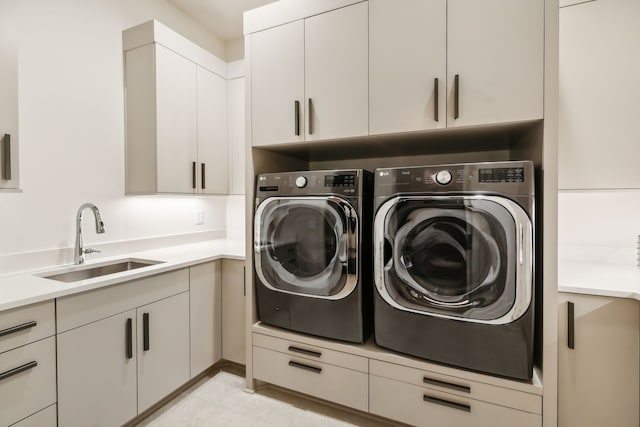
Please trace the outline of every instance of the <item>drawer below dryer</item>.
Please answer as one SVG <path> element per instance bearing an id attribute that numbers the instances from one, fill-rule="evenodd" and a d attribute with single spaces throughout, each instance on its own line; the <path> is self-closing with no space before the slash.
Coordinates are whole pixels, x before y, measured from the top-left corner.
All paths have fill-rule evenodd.
<path id="1" fill-rule="evenodd" d="M 310 360 L 263 348 L 253 346 L 253 370 L 255 378 L 275 385 L 363 411 L 368 411 L 368 374 L 334 365 Z"/>
<path id="2" fill-rule="evenodd" d="M 463 426 L 486 427 L 542 427 L 542 415 L 523 411 L 459 396 L 386 378 L 370 375 L 370 412 L 380 416 L 420 427 L 456 427 Z"/>
<path id="3" fill-rule="evenodd" d="M 55 337 L 49 338 L 0 354 L 0 426 L 5 426 L 13 424 L 38 411 L 56 402 L 56 388 Z"/>

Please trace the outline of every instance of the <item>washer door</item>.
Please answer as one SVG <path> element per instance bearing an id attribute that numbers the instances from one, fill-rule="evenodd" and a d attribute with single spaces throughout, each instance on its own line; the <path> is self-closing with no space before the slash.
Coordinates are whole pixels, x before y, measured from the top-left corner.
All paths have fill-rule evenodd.
<path id="1" fill-rule="evenodd" d="M 326 197 L 275 197 L 267 199 L 258 206 L 255 216 L 254 233 L 254 245 L 256 272 L 263 284 L 270 289 L 287 293 L 327 299 L 339 299 L 348 296 L 353 290 L 357 282 L 358 231 L 359 227 L 358 218 L 355 210 L 347 201 L 339 197 L 330 196 Z"/>
<path id="2" fill-rule="evenodd" d="M 374 234 L 376 245 L 374 259 L 376 287 L 383 299 L 394 307 L 402 310 L 472 322 L 498 324 L 509 323 L 524 314 L 531 303 L 533 283 L 532 240 L 532 227 L 530 219 L 521 207 L 509 199 L 491 196 L 409 196 L 393 198 L 382 205 L 375 217 Z"/>

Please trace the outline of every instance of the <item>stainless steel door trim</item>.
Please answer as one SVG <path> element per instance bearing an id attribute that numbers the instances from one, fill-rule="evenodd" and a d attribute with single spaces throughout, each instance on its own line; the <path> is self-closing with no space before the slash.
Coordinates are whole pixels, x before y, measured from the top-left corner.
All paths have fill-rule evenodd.
<path id="1" fill-rule="evenodd" d="M 506 197 L 482 195 L 453 195 L 451 196 L 396 196 L 386 201 L 375 214 L 374 223 L 374 280 L 377 291 L 388 304 L 396 309 L 417 314 L 474 323 L 499 325 L 510 323 L 523 316 L 531 304 L 533 293 L 533 222 L 521 206 Z M 517 234 L 516 245 L 516 253 L 519 259 L 515 267 L 516 273 L 515 292 L 516 296 L 514 304 L 506 314 L 496 319 L 484 320 L 447 315 L 439 313 L 417 310 L 403 306 L 393 299 L 387 290 L 384 277 L 384 251 L 385 221 L 388 214 L 399 202 L 410 200 L 421 201 L 430 200 L 445 201 L 453 198 L 467 200 L 482 200 L 494 202 L 506 209 L 514 220 Z"/>
<path id="2" fill-rule="evenodd" d="M 256 274 L 264 286 L 271 290 L 288 294 L 328 300 L 337 300 L 342 299 L 350 295 L 356 287 L 358 279 L 359 229 L 359 218 L 354 208 L 346 199 L 336 196 L 308 196 L 304 197 L 271 197 L 258 204 L 254 217 L 254 253 Z M 267 245 L 261 241 L 263 217 L 265 209 L 272 203 L 281 202 L 303 203 L 308 201 L 319 202 L 327 202 L 335 204 L 339 211 L 346 216 L 347 224 L 343 236 L 340 236 L 336 259 L 345 268 L 346 274 L 345 284 L 340 291 L 333 295 L 317 295 L 300 292 L 295 292 L 274 287 L 264 275 L 261 257 L 261 253 Z M 344 257 L 340 249 L 343 241 L 346 242 L 346 252 L 350 256 Z M 354 222 L 352 227 L 348 222 L 351 218 Z M 342 238 L 346 233 L 346 239 Z"/>

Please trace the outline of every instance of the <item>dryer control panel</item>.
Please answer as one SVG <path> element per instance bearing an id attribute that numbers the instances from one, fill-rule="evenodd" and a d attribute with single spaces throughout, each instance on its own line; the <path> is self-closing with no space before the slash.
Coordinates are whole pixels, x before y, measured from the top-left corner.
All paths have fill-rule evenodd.
<path id="1" fill-rule="evenodd" d="M 303 195 L 326 194 L 338 194 L 346 196 L 361 196 L 363 187 L 371 183 L 372 177 L 370 172 L 356 169 L 352 170 L 310 171 L 289 172 L 261 174 L 257 179 L 256 194 L 258 198 L 280 195 Z"/>

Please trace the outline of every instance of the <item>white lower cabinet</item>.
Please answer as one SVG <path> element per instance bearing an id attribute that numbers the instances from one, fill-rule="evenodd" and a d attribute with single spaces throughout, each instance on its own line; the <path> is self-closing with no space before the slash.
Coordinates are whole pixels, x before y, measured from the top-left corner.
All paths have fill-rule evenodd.
<path id="1" fill-rule="evenodd" d="M 262 347 L 254 346 L 253 351 L 254 365 L 254 377 L 258 379 L 302 393 L 317 397 L 366 412 L 368 408 L 368 373 L 347 368 L 342 366 L 321 362 L 312 353 L 323 353 L 326 349 L 303 347 L 306 351 L 289 351 L 285 353 L 268 349 Z M 367 363 L 366 358 L 360 358 L 365 368 Z M 296 343 L 292 342 L 287 348 L 296 348 Z"/>
<path id="2" fill-rule="evenodd" d="M 125 283 L 57 299 L 58 357 L 58 421 L 60 426 L 120 426 L 189 380 L 189 269 L 182 269 Z"/>
<path id="3" fill-rule="evenodd" d="M 562 427 L 583 426 L 640 426 L 640 303 L 632 299 L 585 295 L 560 292 L 558 296 L 559 311 L 558 322 L 558 425 Z"/>
<path id="4" fill-rule="evenodd" d="M 215 261 L 189 267 L 190 285 L 190 329 L 191 363 L 190 374 L 191 378 L 197 376 L 222 358 L 222 344 L 221 340 L 222 326 L 221 275 L 221 261 Z"/>
<path id="5" fill-rule="evenodd" d="M 232 260 L 226 259 L 222 261 L 222 324 L 222 358 L 226 360 L 241 364 L 245 364 L 246 335 L 245 318 L 245 299 L 246 295 L 244 273 L 244 261 Z"/>
<path id="6" fill-rule="evenodd" d="M 57 416 L 56 405 L 54 404 L 24 419 L 19 422 L 12 425 L 11 427 L 57 427 Z"/>

